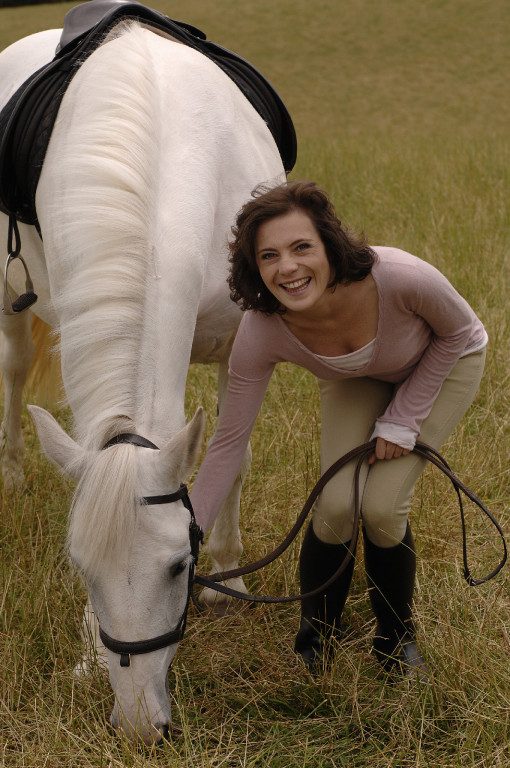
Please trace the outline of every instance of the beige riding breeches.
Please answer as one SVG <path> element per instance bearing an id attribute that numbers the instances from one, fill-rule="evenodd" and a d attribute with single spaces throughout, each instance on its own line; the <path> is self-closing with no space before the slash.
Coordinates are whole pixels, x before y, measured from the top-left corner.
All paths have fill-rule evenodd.
<path id="1" fill-rule="evenodd" d="M 325 471 L 336 460 L 353 448 L 369 440 L 376 419 L 383 413 L 394 394 L 396 385 L 370 378 L 352 378 L 343 380 L 319 380 L 322 418 L 321 443 L 321 472 Z M 428 462 L 413 453 L 403 457 L 377 461 L 369 467 L 365 462 L 360 476 L 363 524 L 369 539 L 379 547 L 392 547 L 399 543 L 405 536 L 411 498 L 415 484 Z M 438 450 L 453 431 L 469 407 L 476 393 L 482 376 L 485 360 L 485 349 L 460 359 L 445 380 L 429 415 L 422 424 L 419 439 Z M 318 538 L 327 543 L 342 543 L 351 539 L 354 514 L 354 480 L 355 462 L 352 462 L 337 473 L 322 492 L 313 509 L 313 528 Z"/>

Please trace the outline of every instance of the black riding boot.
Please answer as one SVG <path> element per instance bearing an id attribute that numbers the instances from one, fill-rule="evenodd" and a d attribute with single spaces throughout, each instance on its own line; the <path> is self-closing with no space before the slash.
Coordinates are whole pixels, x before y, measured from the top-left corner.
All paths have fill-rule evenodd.
<path id="1" fill-rule="evenodd" d="M 393 547 L 387 548 L 378 547 L 370 541 L 364 530 L 365 562 L 371 604 L 377 621 L 376 633 L 373 645 L 376 657 L 386 670 L 391 670 L 398 666 L 405 677 L 415 677 L 423 680 L 427 680 L 427 672 L 424 660 L 415 640 L 415 630 L 412 619 L 412 606 L 416 567 L 416 559 L 413 536 L 408 523 L 405 536 L 401 543 Z"/>
<path id="2" fill-rule="evenodd" d="M 346 600 L 352 577 L 355 559 L 351 556 L 348 564 L 337 580 L 324 593 L 301 600 L 301 622 L 295 641 L 294 651 L 301 656 L 310 671 L 315 672 L 320 664 L 328 638 L 339 635 L 340 619 Z M 340 545 L 325 543 L 317 538 L 310 523 L 304 538 L 300 556 L 300 578 L 301 592 L 305 593 L 321 586 L 337 571 L 348 552 L 349 543 Z"/>

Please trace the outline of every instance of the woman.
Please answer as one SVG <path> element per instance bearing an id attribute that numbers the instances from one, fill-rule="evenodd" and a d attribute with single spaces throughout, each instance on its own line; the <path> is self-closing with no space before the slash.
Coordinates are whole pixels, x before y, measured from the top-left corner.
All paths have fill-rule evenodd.
<path id="1" fill-rule="evenodd" d="M 418 437 L 438 450 L 463 416 L 477 391 L 483 370 L 487 335 L 476 315 L 440 272 L 426 262 L 393 247 L 372 247 L 343 228 L 327 195 L 312 182 L 293 182 L 255 193 L 238 215 L 231 245 L 230 295 L 245 311 L 231 354 L 228 393 L 215 434 L 193 486 L 192 500 L 199 521 L 206 531 L 216 517 L 234 481 L 275 364 L 287 360 L 310 370 L 319 380 L 322 416 L 321 471 L 353 447 L 375 438 L 375 451 L 361 475 L 364 552 L 371 604 L 377 620 L 373 651 L 386 670 L 398 669 L 408 676 L 427 677 L 424 660 L 416 643 L 412 607 L 416 560 L 408 514 L 413 488 L 426 462 L 411 452 Z M 301 592 L 309 592 L 326 582 L 343 561 L 352 532 L 354 465 L 343 468 L 327 486 L 314 506 L 312 520 L 305 535 L 300 556 Z M 337 635 L 353 571 L 353 558 L 340 577 L 323 595 L 303 600 L 301 621 L 294 648 L 311 670 L 315 669 L 327 648 L 327 639 Z"/>

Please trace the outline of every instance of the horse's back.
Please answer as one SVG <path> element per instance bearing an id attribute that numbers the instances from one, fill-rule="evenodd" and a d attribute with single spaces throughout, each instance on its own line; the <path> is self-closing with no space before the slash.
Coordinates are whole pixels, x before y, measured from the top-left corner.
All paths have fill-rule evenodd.
<path id="1" fill-rule="evenodd" d="M 7 48 L 0 52 L 0 108 L 5 104 L 28 77 L 51 61 L 55 54 L 55 50 L 60 38 L 61 29 L 52 29 L 30 35 L 17 41 Z"/>

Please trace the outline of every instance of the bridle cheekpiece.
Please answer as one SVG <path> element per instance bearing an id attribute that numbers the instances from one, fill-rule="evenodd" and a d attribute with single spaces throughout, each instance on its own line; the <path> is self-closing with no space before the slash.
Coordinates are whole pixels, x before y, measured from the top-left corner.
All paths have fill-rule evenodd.
<path id="1" fill-rule="evenodd" d="M 144 654 L 167 647 L 182 640 L 185 632 L 187 613 L 194 581 L 195 569 L 198 559 L 200 545 L 203 540 L 203 531 L 197 523 L 186 485 L 182 483 L 178 490 L 172 493 L 154 496 L 140 497 L 140 503 L 144 506 L 172 503 L 180 500 L 190 513 L 189 539 L 192 558 L 188 573 L 188 588 L 186 604 L 183 612 L 175 629 L 151 639 L 138 641 L 120 641 L 113 638 L 109 635 L 99 626 L 99 635 L 105 647 L 109 650 L 120 655 L 120 666 L 125 667 L 130 667 L 130 656 Z M 129 444 L 154 450 L 159 450 L 157 446 L 142 436 L 132 433 L 122 433 L 111 439 L 103 447 L 103 451 L 118 444 Z"/>

